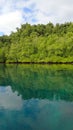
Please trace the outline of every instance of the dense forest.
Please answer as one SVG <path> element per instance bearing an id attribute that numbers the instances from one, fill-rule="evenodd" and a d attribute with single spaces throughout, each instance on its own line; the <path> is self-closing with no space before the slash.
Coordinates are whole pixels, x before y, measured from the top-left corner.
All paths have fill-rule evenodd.
<path id="1" fill-rule="evenodd" d="M 19 29 L 18 27 L 16 32 L 12 32 L 9 36 L 6 35 L 0 36 L 0 63 L 73 63 L 73 23 L 71 22 L 62 24 L 58 24 L 58 22 L 55 26 L 53 23 L 49 22 L 49 23 L 45 25 L 41 24 L 35 25 L 31 25 L 27 23 L 22 25 L 21 26 Z"/>

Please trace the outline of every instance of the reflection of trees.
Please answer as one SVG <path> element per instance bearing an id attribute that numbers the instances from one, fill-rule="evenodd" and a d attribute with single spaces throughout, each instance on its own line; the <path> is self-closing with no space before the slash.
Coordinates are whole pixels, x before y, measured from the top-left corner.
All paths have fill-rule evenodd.
<path id="1" fill-rule="evenodd" d="M 55 67 L 57 66 L 48 66 L 30 65 L 24 65 L 19 66 L 15 65 L 11 65 L 6 67 L 0 66 L 0 85 L 5 86 L 9 85 L 11 86 L 13 91 L 18 91 L 19 95 L 21 94 L 23 99 L 36 98 L 44 99 L 45 98 L 52 100 L 54 99 L 58 100 L 60 99 L 64 100 L 68 100 L 73 101 L 73 67 L 70 66 L 70 68 L 66 66 L 66 67 L 61 66 Z"/>

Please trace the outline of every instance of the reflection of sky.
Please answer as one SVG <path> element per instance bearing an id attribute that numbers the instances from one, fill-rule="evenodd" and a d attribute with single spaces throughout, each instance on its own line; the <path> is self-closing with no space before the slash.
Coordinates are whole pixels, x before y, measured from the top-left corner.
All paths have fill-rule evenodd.
<path id="1" fill-rule="evenodd" d="M 22 101 L 21 96 L 17 96 L 17 92 L 13 93 L 10 86 L 6 86 L 8 87 L 0 87 L 0 107 L 4 108 L 5 109 L 9 109 L 14 110 L 12 109 L 16 110 L 14 109 L 20 109 L 22 106 Z"/>
<path id="2" fill-rule="evenodd" d="M 6 86 L 8 87 L 0 87 L 0 130 L 17 130 L 15 129 L 21 130 L 53 130 L 73 130 L 73 102 L 67 102 L 59 100 L 60 101 L 53 100 L 55 101 L 51 101 L 47 99 L 34 99 L 34 98 L 27 100 L 22 100 L 21 96 L 18 96 L 18 93 L 16 92 L 13 93 L 10 86 Z"/>

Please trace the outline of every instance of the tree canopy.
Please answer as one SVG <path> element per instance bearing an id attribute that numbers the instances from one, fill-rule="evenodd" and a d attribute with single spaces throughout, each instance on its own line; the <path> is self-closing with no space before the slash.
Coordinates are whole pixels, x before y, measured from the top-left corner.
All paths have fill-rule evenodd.
<path id="1" fill-rule="evenodd" d="M 47 63 L 51 62 L 53 63 L 55 62 L 60 63 L 58 62 L 67 63 L 72 63 L 73 61 L 73 24 L 71 21 L 70 23 L 58 24 L 58 22 L 55 26 L 53 23 L 49 22 L 48 24 L 44 25 L 45 24 L 31 25 L 27 23 L 22 25 L 21 24 L 21 28 L 17 28 L 17 30 L 16 32 L 12 32 L 9 36 L 6 35 L 0 36 L 0 62 L 7 63 L 15 63 L 13 62 L 19 63 L 28 62 L 43 63 L 41 62 Z"/>

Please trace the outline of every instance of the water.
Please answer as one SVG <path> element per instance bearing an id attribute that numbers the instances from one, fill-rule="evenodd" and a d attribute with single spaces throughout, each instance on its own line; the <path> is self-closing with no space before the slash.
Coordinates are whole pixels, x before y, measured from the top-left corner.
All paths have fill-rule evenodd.
<path id="1" fill-rule="evenodd" d="M 11 65 L 3 66 L 5 65 L 0 65 L 0 130 L 73 130 L 73 66 L 67 65 L 19 65 Z"/>

